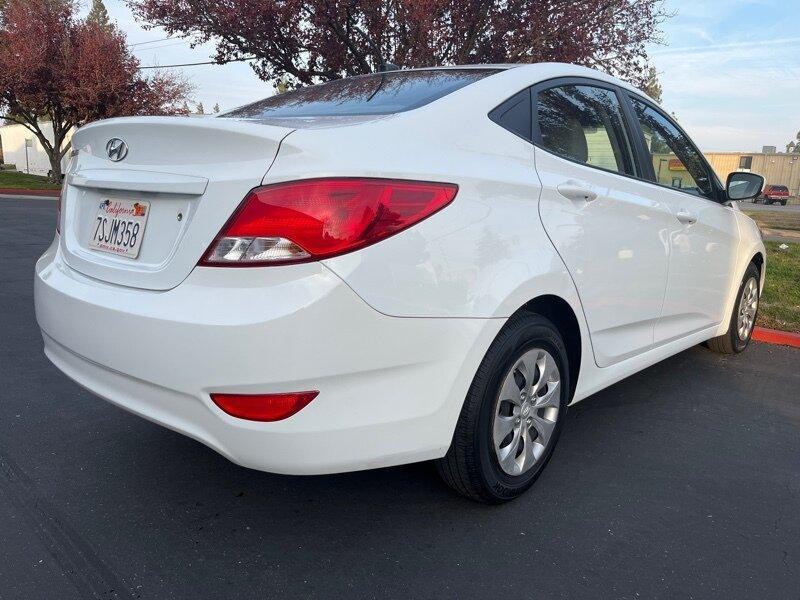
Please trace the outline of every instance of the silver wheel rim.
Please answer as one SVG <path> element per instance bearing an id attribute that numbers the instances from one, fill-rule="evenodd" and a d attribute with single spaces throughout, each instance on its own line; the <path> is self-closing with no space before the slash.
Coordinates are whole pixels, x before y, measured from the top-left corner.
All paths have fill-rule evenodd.
<path id="1" fill-rule="evenodd" d="M 750 278 L 745 285 L 739 303 L 738 311 L 737 330 L 738 336 L 741 341 L 746 341 L 752 333 L 759 301 L 758 286 L 757 282 L 755 278 Z"/>
<path id="2" fill-rule="evenodd" d="M 548 351 L 534 347 L 517 359 L 504 378 L 495 404 L 493 424 L 493 443 L 497 459 L 502 470 L 509 475 L 518 476 L 530 470 L 544 454 L 552 437 L 557 421 L 560 407 L 561 379 L 557 363 Z"/>

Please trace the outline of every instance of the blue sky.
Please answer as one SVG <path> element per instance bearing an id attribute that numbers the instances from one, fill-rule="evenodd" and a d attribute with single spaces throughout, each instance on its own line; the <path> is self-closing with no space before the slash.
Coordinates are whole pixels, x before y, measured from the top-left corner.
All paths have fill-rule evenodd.
<path id="1" fill-rule="evenodd" d="M 677 114 L 681 123 L 704 150 L 758 150 L 764 145 L 776 145 L 780 150 L 800 131 L 800 0 L 667 0 L 666 9 L 678 12 L 662 26 L 665 45 L 650 48 L 652 60 L 659 72 L 663 88 L 663 105 Z"/>
<path id="2" fill-rule="evenodd" d="M 665 9 L 676 14 L 662 25 L 664 44 L 651 46 L 650 52 L 664 88 L 663 105 L 676 116 L 704 151 L 755 151 L 766 145 L 777 145 L 781 150 L 800 129 L 800 0 L 664 0 Z M 195 98 L 209 110 L 217 101 L 224 110 L 273 94 L 272 85 L 257 78 L 245 63 L 237 63 L 221 66 L 199 66 L 181 69 L 195 86 Z M 213 44 L 192 49 L 181 39 L 163 40 L 166 36 L 160 29 L 146 31 L 137 24 L 122 0 L 105 0 L 109 14 L 127 34 L 133 51 L 143 65 L 163 65 L 207 60 L 213 52 Z"/>

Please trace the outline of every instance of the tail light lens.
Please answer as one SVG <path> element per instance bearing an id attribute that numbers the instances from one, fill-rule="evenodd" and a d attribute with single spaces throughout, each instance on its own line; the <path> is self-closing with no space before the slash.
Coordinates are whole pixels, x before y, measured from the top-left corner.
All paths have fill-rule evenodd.
<path id="1" fill-rule="evenodd" d="M 454 184 L 366 178 L 328 178 L 298 181 L 264 186 L 251 191 L 211 245 L 199 264 L 207 266 L 261 266 L 318 260 L 353 251 L 377 242 L 397 233 L 432 215 L 453 201 L 458 189 Z"/>
<path id="2" fill-rule="evenodd" d="M 235 417 L 254 421 L 271 422 L 285 419 L 295 414 L 310 403 L 319 393 L 318 391 L 291 393 L 254 395 L 232 394 L 211 394 L 212 401 L 226 413 Z"/>

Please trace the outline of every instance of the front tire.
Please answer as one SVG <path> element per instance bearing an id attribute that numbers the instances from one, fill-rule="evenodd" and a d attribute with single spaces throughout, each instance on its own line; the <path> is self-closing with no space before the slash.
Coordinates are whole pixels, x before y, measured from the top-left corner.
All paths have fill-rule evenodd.
<path id="1" fill-rule="evenodd" d="M 570 386 L 567 353 L 561 335 L 553 324 L 544 317 L 530 313 L 519 313 L 511 318 L 490 347 L 475 376 L 464 403 L 448 454 L 437 462 L 437 468 L 444 481 L 457 492 L 474 500 L 487 503 L 501 503 L 518 497 L 534 483 L 550 458 L 559 437 L 569 399 Z"/>
<path id="2" fill-rule="evenodd" d="M 709 340 L 707 346 L 710 350 L 723 354 L 737 354 L 743 352 L 749 344 L 753 331 L 757 314 L 760 294 L 759 289 L 760 274 L 756 265 L 750 262 L 738 290 L 737 299 L 730 320 L 728 332 L 721 336 Z"/>

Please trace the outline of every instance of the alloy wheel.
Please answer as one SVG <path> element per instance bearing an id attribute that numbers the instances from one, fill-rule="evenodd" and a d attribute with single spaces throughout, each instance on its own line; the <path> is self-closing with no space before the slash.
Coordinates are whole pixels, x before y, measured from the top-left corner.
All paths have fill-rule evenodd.
<path id="1" fill-rule="evenodd" d="M 758 307 L 759 297 L 758 285 L 756 279 L 751 277 L 745 284 L 743 290 L 739 303 L 738 311 L 737 328 L 738 337 L 742 341 L 748 340 L 752 332 Z"/>
<path id="2" fill-rule="evenodd" d="M 504 378 L 496 402 L 493 421 L 493 439 L 495 454 L 502 470 L 508 475 L 517 476 L 528 472 L 545 453 L 556 426 L 560 408 L 561 386 L 561 377 L 558 365 L 552 355 L 544 349 L 535 348 L 527 351 L 516 360 Z"/>

